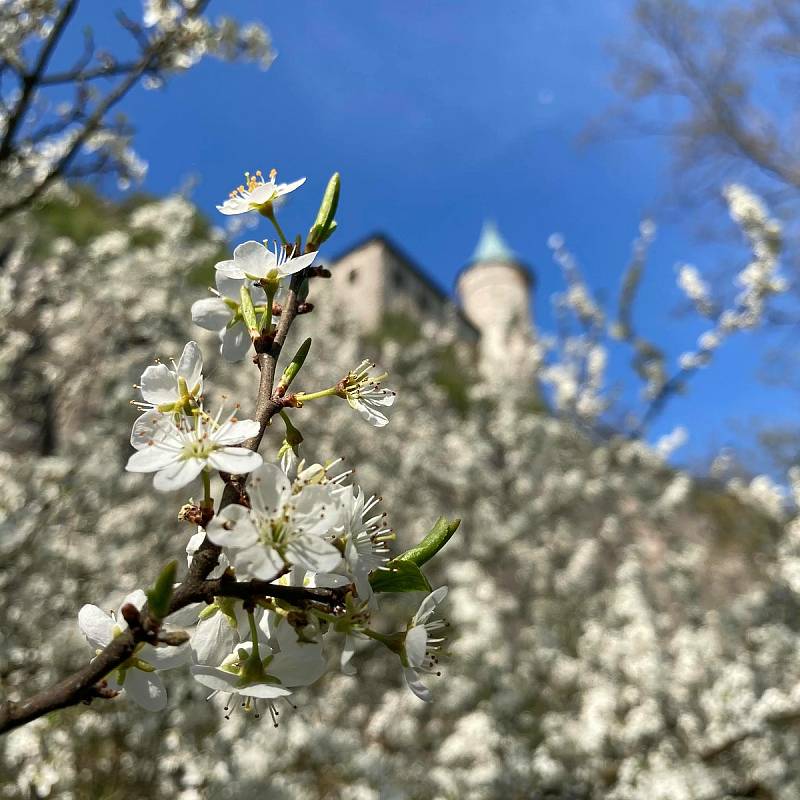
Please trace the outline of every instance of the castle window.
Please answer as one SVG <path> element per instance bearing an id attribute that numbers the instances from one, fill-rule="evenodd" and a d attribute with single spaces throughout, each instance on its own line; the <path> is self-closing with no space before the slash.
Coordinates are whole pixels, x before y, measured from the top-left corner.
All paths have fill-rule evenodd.
<path id="1" fill-rule="evenodd" d="M 394 271 L 393 276 L 393 283 L 396 288 L 400 289 L 404 288 L 404 277 L 400 271 Z"/>
<path id="2" fill-rule="evenodd" d="M 348 282 L 352 284 L 356 282 L 357 280 L 358 274 L 358 270 L 356 269 L 352 269 L 349 273 L 347 277 L 348 277 Z"/>
<path id="3" fill-rule="evenodd" d="M 419 295 L 418 305 L 423 311 L 427 311 L 429 308 L 429 304 L 428 297 L 424 294 Z"/>

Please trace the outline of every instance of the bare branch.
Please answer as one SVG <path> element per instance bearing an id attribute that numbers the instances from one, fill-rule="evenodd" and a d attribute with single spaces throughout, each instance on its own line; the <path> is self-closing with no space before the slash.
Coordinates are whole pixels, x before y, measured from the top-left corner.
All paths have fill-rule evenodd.
<path id="1" fill-rule="evenodd" d="M 31 72 L 24 75 L 22 82 L 22 90 L 19 100 L 10 117 L 3 137 L 0 141 L 0 163 L 7 159 L 12 150 L 15 135 L 19 127 L 23 122 L 48 63 L 67 25 L 77 8 L 78 0 L 67 0 L 60 12 Z"/>

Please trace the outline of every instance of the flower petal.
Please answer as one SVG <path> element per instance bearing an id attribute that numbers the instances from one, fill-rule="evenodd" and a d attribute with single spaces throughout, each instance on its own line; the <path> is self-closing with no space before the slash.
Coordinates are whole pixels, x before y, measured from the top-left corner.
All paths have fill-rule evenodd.
<path id="1" fill-rule="evenodd" d="M 336 569 L 341 561 L 341 554 L 335 546 L 319 536 L 311 534 L 304 534 L 292 539 L 286 549 L 287 558 L 291 563 L 299 565 L 313 572 L 330 572 Z"/>
<path id="2" fill-rule="evenodd" d="M 231 328 L 225 328 L 221 334 L 221 345 L 220 352 L 223 358 L 227 361 L 235 363 L 244 359 L 251 345 L 251 339 L 243 323 L 238 323 Z"/>
<path id="3" fill-rule="evenodd" d="M 166 623 L 183 628 L 192 626 L 196 623 L 200 611 L 207 605 L 201 602 L 199 603 L 192 603 L 174 612 L 164 619 Z"/>
<path id="4" fill-rule="evenodd" d="M 227 692 L 236 691 L 235 687 L 238 680 L 237 676 L 214 667 L 199 665 L 195 665 L 190 668 L 191 675 L 200 683 L 205 686 L 214 690 Z"/>
<path id="5" fill-rule="evenodd" d="M 346 635 L 344 645 L 340 657 L 340 669 L 343 674 L 352 676 L 356 674 L 356 668 L 350 663 L 355 653 L 355 641 L 354 636 Z"/>
<path id="6" fill-rule="evenodd" d="M 191 662 L 191 650 L 188 642 L 179 646 L 154 647 L 148 644 L 144 646 L 140 652 L 140 657 L 145 661 L 160 670 L 166 670 L 175 668 Z"/>
<path id="7" fill-rule="evenodd" d="M 404 677 L 409 688 L 417 697 L 425 702 L 432 702 L 432 695 L 429 689 L 420 679 L 418 672 L 410 667 L 403 670 Z"/>
<path id="8" fill-rule="evenodd" d="M 262 244 L 256 241 L 251 240 L 238 245 L 234 251 L 234 263 L 243 275 L 247 274 L 259 277 L 265 277 L 269 271 L 276 266 L 276 255 Z M 224 274 L 232 275 L 228 271 Z"/>
<path id="9" fill-rule="evenodd" d="M 244 279 L 238 278 L 231 278 L 221 271 L 217 271 L 215 275 L 215 282 L 217 290 L 222 297 L 232 299 L 238 304 L 240 301 L 240 292 L 241 286 L 245 283 Z M 232 260 L 231 262 L 220 262 L 227 263 L 233 264 Z"/>
<path id="10" fill-rule="evenodd" d="M 298 530 L 313 536 L 321 536 L 327 533 L 333 528 L 340 525 L 342 513 L 339 504 L 333 494 L 331 485 L 311 485 L 305 487 L 295 499 L 292 520 Z"/>
<path id="11" fill-rule="evenodd" d="M 250 546 L 258 541 L 258 533 L 250 518 L 250 511 L 245 507 L 234 503 L 222 509 L 211 521 L 207 527 L 206 532 L 209 540 L 221 547 L 239 549 Z"/>
<path id="12" fill-rule="evenodd" d="M 217 205 L 216 207 L 219 212 L 226 215 L 234 215 L 244 213 L 250 210 L 249 204 L 243 199 L 239 197 L 232 197 L 234 198 L 229 198 L 221 205 Z"/>
<path id="13" fill-rule="evenodd" d="M 291 495 L 291 484 L 286 474 L 274 464 L 265 463 L 251 474 L 248 486 L 253 508 L 258 512 L 272 517 L 282 510 Z"/>
<path id="14" fill-rule="evenodd" d="M 282 264 L 278 266 L 278 271 L 281 276 L 288 276 L 296 273 L 312 264 L 317 256 L 317 252 L 311 252 L 287 260 Z"/>
<path id="15" fill-rule="evenodd" d="M 257 185 L 249 194 L 248 200 L 249 204 L 262 204 L 271 200 L 275 195 L 277 188 L 273 180 Z"/>
<path id="16" fill-rule="evenodd" d="M 215 268 L 216 272 L 233 279 L 244 279 L 245 277 L 240 265 L 233 260 L 224 260 L 215 264 Z"/>
<path id="17" fill-rule="evenodd" d="M 375 427 L 383 427 L 388 424 L 388 418 L 381 412 L 360 400 L 356 400 L 352 405 L 364 418 L 367 422 Z"/>
<path id="18" fill-rule="evenodd" d="M 267 699 L 290 695 L 292 693 L 289 689 L 273 684 L 258 683 L 238 689 L 238 693 L 243 696 L 247 696 Z"/>
<path id="19" fill-rule="evenodd" d="M 130 457 L 126 465 L 126 471 L 142 473 L 156 472 L 165 468 L 172 464 L 179 458 L 179 454 L 173 450 L 161 446 L 157 443 L 152 443 L 140 449 Z"/>
<path id="20" fill-rule="evenodd" d="M 260 424 L 255 420 L 245 419 L 224 424 L 221 428 L 211 433 L 211 437 L 216 444 L 225 445 L 236 445 L 258 434 L 260 430 Z"/>
<path id="21" fill-rule="evenodd" d="M 179 489 L 191 482 L 197 477 L 206 465 L 206 460 L 195 458 L 180 460 L 157 472 L 154 478 L 153 485 L 156 490 L 166 492 Z"/>
<path id="22" fill-rule="evenodd" d="M 233 563 L 238 575 L 256 578 L 262 580 L 272 580 L 282 571 L 285 565 L 284 560 L 276 550 L 259 542 L 244 549 L 235 551 L 233 555 Z"/>
<path id="23" fill-rule="evenodd" d="M 405 652 L 409 665 L 413 668 L 419 668 L 423 664 L 427 647 L 428 635 L 424 625 L 416 625 L 407 632 L 405 640 Z"/>
<path id="24" fill-rule="evenodd" d="M 190 341 L 185 346 L 177 365 L 177 375 L 185 379 L 190 391 L 201 382 L 202 378 L 203 356 L 198 344 L 194 341 Z"/>
<path id="25" fill-rule="evenodd" d="M 140 379 L 142 397 L 147 402 L 156 405 L 175 402 L 178 398 L 178 389 L 175 373 L 164 364 L 150 365 L 143 372 Z"/>
<path id="26" fill-rule="evenodd" d="M 146 672 L 132 667 L 127 672 L 124 684 L 124 690 L 131 699 L 143 708 L 150 711 L 161 711 L 167 706 L 167 694 L 161 678 L 156 672 Z"/>
<path id="27" fill-rule="evenodd" d="M 284 686 L 294 687 L 309 686 L 318 680 L 327 671 L 327 662 L 322 653 L 322 647 L 318 644 L 308 643 L 310 644 L 299 644 L 294 647 L 276 654 L 267 668 L 268 673 L 278 678 Z"/>
<path id="28" fill-rule="evenodd" d="M 193 322 L 200 327 L 206 330 L 219 331 L 225 328 L 232 316 L 231 310 L 221 298 L 215 297 L 197 300 L 191 307 L 191 314 Z"/>
<path id="29" fill-rule="evenodd" d="M 81 631 L 91 646 L 95 648 L 103 648 L 109 644 L 113 637 L 113 629 L 115 624 L 111 616 L 95 605 L 87 604 L 80 609 L 78 616 L 78 624 Z"/>
<path id="30" fill-rule="evenodd" d="M 232 652 L 239 639 L 237 631 L 231 627 L 225 615 L 219 611 L 211 617 L 200 621 L 191 639 L 191 651 L 195 662 L 202 664 L 220 664 L 227 654 Z"/>
<path id="31" fill-rule="evenodd" d="M 305 183 L 306 179 L 307 178 L 303 177 L 295 181 L 287 183 L 279 184 L 277 185 L 276 190 L 279 195 L 285 195 L 295 190 Z"/>
<path id="32" fill-rule="evenodd" d="M 208 459 L 208 463 L 215 469 L 237 475 L 244 474 L 252 471 L 262 464 L 263 460 L 260 454 L 242 447 L 224 447 L 212 452 Z"/>
<path id="33" fill-rule="evenodd" d="M 139 416 L 135 421 L 131 432 L 130 443 L 135 449 L 140 450 L 159 440 L 159 436 L 165 433 L 171 424 L 169 417 L 154 409 L 151 409 Z"/>
<path id="34" fill-rule="evenodd" d="M 418 610 L 414 617 L 414 624 L 424 624 L 433 613 L 435 609 L 445 598 L 448 592 L 448 586 L 443 586 L 438 588 L 425 597 L 420 605 Z"/>

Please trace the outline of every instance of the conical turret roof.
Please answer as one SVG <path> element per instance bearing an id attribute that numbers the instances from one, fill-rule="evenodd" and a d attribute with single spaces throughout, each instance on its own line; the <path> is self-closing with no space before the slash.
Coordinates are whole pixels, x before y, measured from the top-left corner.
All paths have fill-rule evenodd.
<path id="1" fill-rule="evenodd" d="M 504 262 L 518 264 L 518 258 L 503 238 L 494 220 L 486 220 L 483 225 L 479 240 L 471 259 L 471 263 L 485 261 Z"/>
<path id="2" fill-rule="evenodd" d="M 501 234 L 497 225 L 493 220 L 487 219 L 483 224 L 479 240 L 471 258 L 456 278 L 457 283 L 460 279 L 461 275 L 483 264 L 505 264 L 519 270 L 530 285 L 535 284 L 535 278 L 532 271 L 517 255 L 507 243 Z"/>

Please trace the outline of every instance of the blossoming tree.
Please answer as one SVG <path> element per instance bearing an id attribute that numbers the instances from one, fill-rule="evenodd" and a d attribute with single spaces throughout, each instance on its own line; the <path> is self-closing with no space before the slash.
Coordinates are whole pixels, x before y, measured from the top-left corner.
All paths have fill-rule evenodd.
<path id="1" fill-rule="evenodd" d="M 153 486 L 158 492 L 187 491 L 200 480 L 203 496 L 182 506 L 179 517 L 198 529 L 188 543 L 189 570 L 178 582 L 177 560 L 166 565 L 149 591 L 136 590 L 110 615 L 95 605 L 84 605 L 78 616 L 79 626 L 95 653 L 87 667 L 29 699 L 5 702 L 0 711 L 0 732 L 21 725 L 53 710 L 123 693 L 148 710 L 162 710 L 168 702 L 159 671 L 187 664 L 198 683 L 227 698 L 226 710 L 235 696 L 258 716 L 263 707 L 276 719 L 278 702 L 298 687 L 313 684 L 328 670 L 330 648 L 339 642 L 341 669 L 352 671 L 353 639 L 365 637 L 381 643 L 398 656 L 411 691 L 425 701 L 431 696 L 421 676 L 436 669 L 442 623 L 432 617 L 448 589 L 431 592 L 403 630 L 383 634 L 370 624 L 380 595 L 431 590 L 420 568 L 447 542 L 459 524 L 440 519 L 420 544 L 390 560 L 388 543 L 393 537 L 376 497 L 367 497 L 338 459 L 309 464 L 299 454 L 301 439 L 288 414 L 310 402 L 336 396 L 343 398 L 370 423 L 383 427 L 396 396 L 372 375 L 372 365 L 364 361 L 329 388 L 314 392 L 290 392 L 309 354 L 311 339 L 306 339 L 275 382 L 283 344 L 298 315 L 311 312 L 309 281 L 330 277 L 326 269 L 313 266 L 321 244 L 335 231 L 340 177 L 333 175 L 306 240 L 289 244 L 276 218 L 275 204 L 304 183 L 278 184 L 274 170 L 267 181 L 257 172 L 218 209 L 224 213 L 261 213 L 272 221 L 281 240 L 272 247 L 252 240 L 236 247 L 233 259 L 216 263 L 219 289 L 210 303 L 201 300 L 192 307 L 196 321 L 218 331 L 223 357 L 242 363 L 251 350 L 260 375 L 253 419 L 238 418 L 238 404 L 228 411 L 208 412 L 202 354 L 196 342 L 188 342 L 177 362 L 146 367 L 139 383 L 141 414 L 133 424 L 128 472 L 154 473 Z M 282 419 L 287 434 L 275 454 L 281 465 L 264 461 L 258 450 L 274 417 Z M 212 490 L 212 476 L 220 475 L 225 488 L 216 502 Z M 192 626 L 193 635 L 175 626 Z"/>
<path id="2" fill-rule="evenodd" d="M 228 60 L 242 59 L 260 62 L 265 68 L 273 61 L 270 40 L 265 28 L 257 23 L 243 24 L 228 16 L 212 22 L 208 14 L 211 0 L 146 0 L 139 20 L 120 9 L 116 15 L 135 48 L 129 57 L 119 57 L 96 43 L 91 24 L 91 9 L 82 8 L 80 0 L 10 0 L 0 6 L 0 219 L 4 221 L 68 179 L 115 175 L 123 188 L 141 178 L 147 166 L 131 148 L 132 128 L 124 117 L 110 114 L 134 87 L 156 88 L 210 54 Z M 58 62 L 59 45 L 78 23 L 83 27 L 83 50 L 65 70 L 52 65 Z"/>

